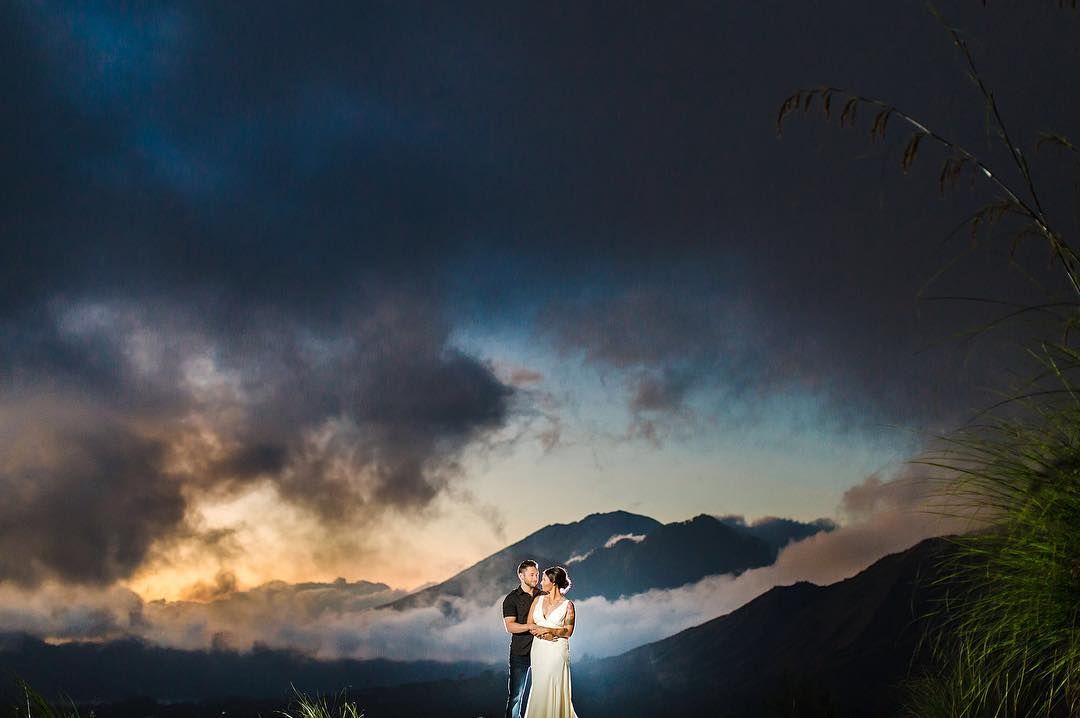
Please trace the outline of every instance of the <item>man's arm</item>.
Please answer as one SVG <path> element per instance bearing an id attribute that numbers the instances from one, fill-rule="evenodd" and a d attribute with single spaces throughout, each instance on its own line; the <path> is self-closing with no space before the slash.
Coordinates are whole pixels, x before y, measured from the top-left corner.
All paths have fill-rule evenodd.
<path id="1" fill-rule="evenodd" d="M 519 634 L 529 632 L 537 626 L 532 623 L 518 623 L 516 617 L 516 610 L 511 602 L 504 601 L 504 623 L 507 634 Z M 532 616 L 532 611 L 535 606 L 535 598 L 530 608 L 528 616 Z"/>

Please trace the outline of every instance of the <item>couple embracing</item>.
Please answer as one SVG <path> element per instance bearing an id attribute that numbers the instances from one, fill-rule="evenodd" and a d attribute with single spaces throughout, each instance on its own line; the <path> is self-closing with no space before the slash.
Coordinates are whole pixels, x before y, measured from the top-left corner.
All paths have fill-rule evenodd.
<path id="1" fill-rule="evenodd" d="M 525 560 L 518 565 L 519 586 L 509 593 L 503 601 L 503 614 L 506 631 L 511 634 L 506 718 L 569 718 L 577 718 L 571 702 L 569 639 L 574 631 L 575 613 L 573 604 L 563 594 L 570 588 L 570 580 L 565 569 L 558 566 L 546 569 L 541 576 L 535 561 Z M 525 700 L 530 674 L 532 685 Z M 523 702 L 527 707 L 522 715 Z"/>

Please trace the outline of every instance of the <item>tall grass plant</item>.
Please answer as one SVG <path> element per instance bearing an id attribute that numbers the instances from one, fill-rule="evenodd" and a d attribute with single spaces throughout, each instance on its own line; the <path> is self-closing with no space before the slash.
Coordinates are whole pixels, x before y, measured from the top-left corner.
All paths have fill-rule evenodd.
<path id="1" fill-rule="evenodd" d="M 355 702 L 347 700 L 347 694 L 344 690 L 332 701 L 321 695 L 311 696 L 298 690 L 293 685 L 294 697 L 293 704 L 287 711 L 279 711 L 279 715 L 283 718 L 363 718 L 364 714 Z"/>
<path id="2" fill-rule="evenodd" d="M 1005 149 L 1021 181 L 1015 186 L 980 157 L 891 103 L 830 85 L 798 91 L 782 103 L 777 120 L 779 133 L 788 114 L 817 105 L 829 119 L 837 113 L 841 127 L 854 127 L 860 109 L 871 111 L 870 138 L 885 138 L 891 120 L 910 133 L 901 158 L 901 170 L 908 172 L 923 144 L 934 143 L 947 152 L 938 181 L 942 193 L 966 172 L 989 183 L 998 196 L 969 219 L 972 235 L 1007 218 L 1014 222 L 1013 246 L 1033 238 L 1045 243 L 1069 288 L 1069 296 L 1034 306 L 1015 306 L 983 330 L 1007 321 L 1023 323 L 1027 330 L 1049 316 L 1052 332 L 1028 343 L 1024 350 L 1034 362 L 1031 378 L 1011 391 L 968 425 L 941 439 L 940 449 L 915 461 L 949 477 L 935 480 L 940 511 L 980 521 L 977 529 L 954 539 L 955 549 L 944 557 L 939 579 L 949 590 L 940 610 L 931 617 L 934 672 L 912 681 L 909 713 L 924 718 L 1003 718 L 1035 716 L 1080 716 L 1080 387 L 1076 386 L 1080 357 L 1073 337 L 1080 320 L 1080 258 L 1045 211 L 1026 154 L 1014 139 L 961 33 L 946 24 L 939 11 L 930 6 L 966 62 L 969 77 L 981 95 L 989 127 Z M 1043 133 L 1034 147 L 1047 143 L 1080 155 L 1080 147 L 1060 134 Z"/>

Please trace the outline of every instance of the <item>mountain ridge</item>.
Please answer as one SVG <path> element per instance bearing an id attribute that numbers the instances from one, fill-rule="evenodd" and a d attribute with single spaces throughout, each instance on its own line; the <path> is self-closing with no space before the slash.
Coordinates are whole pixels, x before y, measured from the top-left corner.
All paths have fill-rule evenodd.
<path id="1" fill-rule="evenodd" d="M 541 570 L 553 565 L 564 565 L 570 557 L 588 552 L 602 545 L 614 535 L 646 533 L 663 524 L 649 517 L 620 510 L 611 512 L 590 514 L 579 521 L 566 524 L 550 524 L 514 543 L 480 560 L 447 580 L 385 604 L 378 608 L 399 610 L 436 605 L 446 597 L 469 598 L 477 602 L 491 604 L 517 584 L 516 568 L 522 559 L 530 558 L 537 561 Z"/>
<path id="2" fill-rule="evenodd" d="M 445 599 L 466 597 L 483 605 L 491 605 L 516 585 L 515 568 L 526 557 L 537 561 L 541 570 L 552 565 L 566 565 L 573 583 L 574 599 L 601 596 L 610 600 L 655 589 L 667 589 L 693 583 L 709 575 L 734 574 L 773 563 L 783 545 L 836 527 L 825 518 L 809 523 L 771 517 L 748 525 L 738 517 L 716 517 L 703 513 L 686 520 L 663 524 L 651 518 L 623 511 L 602 514 L 592 514 L 575 523 L 548 525 L 482 560 L 446 580 L 378 607 L 400 610 L 438 605 L 445 611 L 453 611 Z M 551 539 L 571 528 L 575 538 Z"/>

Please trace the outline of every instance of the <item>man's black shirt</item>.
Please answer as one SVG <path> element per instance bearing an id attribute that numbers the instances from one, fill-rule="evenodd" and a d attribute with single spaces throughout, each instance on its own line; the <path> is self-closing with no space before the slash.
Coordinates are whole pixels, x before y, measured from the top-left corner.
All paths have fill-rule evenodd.
<path id="1" fill-rule="evenodd" d="M 529 611 L 535 595 L 522 591 L 520 584 L 504 598 L 503 605 L 503 612 L 504 618 L 513 617 L 518 624 L 525 624 L 529 622 Z M 532 633 L 526 632 L 511 635 L 510 655 L 530 655 L 533 638 Z"/>

